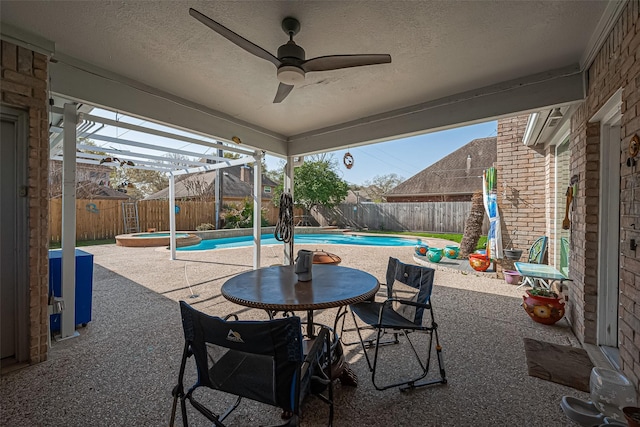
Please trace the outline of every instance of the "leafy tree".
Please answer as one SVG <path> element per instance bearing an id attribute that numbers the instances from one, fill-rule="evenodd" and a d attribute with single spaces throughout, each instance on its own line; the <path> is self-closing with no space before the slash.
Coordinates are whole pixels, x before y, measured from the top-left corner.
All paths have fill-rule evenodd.
<path id="1" fill-rule="evenodd" d="M 151 170 L 147 170 L 130 168 L 124 167 L 113 167 L 111 174 L 111 178 L 113 183 L 113 187 L 121 190 L 134 199 L 141 199 L 150 194 L 152 194 L 168 186 L 168 178 L 162 172 Z"/>
<path id="2" fill-rule="evenodd" d="M 384 201 L 384 194 L 390 191 L 399 184 L 404 181 L 404 178 L 394 173 L 383 175 L 377 175 L 370 181 L 365 181 L 364 185 L 367 187 L 367 192 L 371 197 L 372 200 L 377 203 Z"/>
<path id="3" fill-rule="evenodd" d="M 252 200 L 246 199 L 239 205 L 224 204 L 224 212 L 222 213 L 225 223 L 224 228 L 228 229 L 231 228 L 249 228 L 253 227 L 253 220 L 254 206 Z M 268 222 L 264 217 L 264 212 L 261 212 L 261 226 L 269 226 Z"/>
<path id="4" fill-rule="evenodd" d="M 305 162 L 295 170 L 294 184 L 294 201 L 295 205 L 303 208 L 308 213 L 314 206 L 322 206 L 329 209 L 332 208 L 346 198 L 348 190 L 348 185 L 344 180 L 340 178 L 336 172 L 336 163 L 330 158 L 324 157 L 319 160 L 311 160 L 305 159 Z M 279 202 L 279 197 L 283 190 L 281 183 L 275 192 L 274 202 Z"/>

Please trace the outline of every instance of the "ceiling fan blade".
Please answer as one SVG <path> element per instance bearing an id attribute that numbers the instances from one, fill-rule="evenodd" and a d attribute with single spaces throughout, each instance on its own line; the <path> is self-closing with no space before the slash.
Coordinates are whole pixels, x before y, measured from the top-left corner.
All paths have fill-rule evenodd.
<path id="1" fill-rule="evenodd" d="M 274 99 L 273 103 L 279 103 L 281 102 L 287 97 L 294 87 L 293 85 L 289 85 L 282 83 L 280 83 L 278 87 L 276 95 Z"/>
<path id="2" fill-rule="evenodd" d="M 379 64 L 391 63 L 391 56 L 387 54 L 356 54 L 352 55 L 333 55 L 313 58 L 303 62 L 301 66 L 305 72 L 334 70 L 338 69 Z"/>
<path id="3" fill-rule="evenodd" d="M 277 67 L 281 65 L 281 61 L 276 57 L 264 49 L 258 46 L 220 24 L 192 8 L 189 9 L 189 14 L 205 25 L 245 50 L 258 57 L 273 63 Z"/>

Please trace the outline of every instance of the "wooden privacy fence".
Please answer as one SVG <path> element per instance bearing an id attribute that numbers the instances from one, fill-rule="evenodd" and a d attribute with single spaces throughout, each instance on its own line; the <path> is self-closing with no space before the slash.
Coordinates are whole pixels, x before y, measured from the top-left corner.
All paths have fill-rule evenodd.
<path id="1" fill-rule="evenodd" d="M 76 232 L 77 240 L 91 240 L 110 239 L 124 232 L 124 228 L 122 208 L 122 200 L 79 199 L 76 202 Z M 205 223 L 214 223 L 215 211 L 215 201 L 176 201 L 179 211 L 176 215 L 176 230 L 195 230 L 198 225 Z M 140 230 L 145 231 L 151 228 L 158 230 L 169 230 L 169 200 L 145 200 L 137 202 Z M 50 237 L 51 242 L 60 242 L 62 232 L 62 199 L 50 199 L 50 213 L 49 217 Z M 269 202 L 263 201 L 263 208 L 264 216 L 271 226 L 276 224 L 278 216 L 278 209 Z"/>
<path id="2" fill-rule="evenodd" d="M 313 212 L 313 216 L 321 226 L 334 225 L 342 227 L 377 229 L 399 231 L 419 231 L 449 233 L 463 233 L 465 223 L 471 208 L 471 202 L 423 202 L 419 203 L 377 203 L 341 204 L 329 211 L 323 209 Z M 77 240 L 91 240 L 110 239 L 124 232 L 122 208 L 122 200 L 78 199 L 76 203 L 76 230 Z M 198 225 L 205 223 L 214 223 L 215 210 L 214 201 L 176 201 L 179 211 L 176 217 L 176 230 L 195 230 Z M 145 200 L 137 202 L 140 230 L 145 231 L 151 228 L 161 231 L 169 230 L 169 200 Z M 50 238 L 52 242 L 60 242 L 62 233 L 62 199 L 50 199 Z M 278 208 L 265 201 L 263 205 L 264 215 L 270 225 L 275 225 L 278 218 Z M 482 233 L 487 234 L 488 222 L 485 216 Z M 296 209 L 295 214 L 300 215 L 303 211 Z"/>
<path id="3" fill-rule="evenodd" d="M 313 215 L 320 225 L 336 225 L 340 227 L 365 228 L 379 230 L 404 231 L 419 231 L 445 233 L 463 233 L 466 220 L 471 210 L 471 202 L 417 202 L 413 203 L 380 203 L 340 204 L 332 210 L 320 209 Z M 488 221 L 485 215 L 485 220 L 483 224 L 483 233 L 486 234 L 488 230 Z"/>

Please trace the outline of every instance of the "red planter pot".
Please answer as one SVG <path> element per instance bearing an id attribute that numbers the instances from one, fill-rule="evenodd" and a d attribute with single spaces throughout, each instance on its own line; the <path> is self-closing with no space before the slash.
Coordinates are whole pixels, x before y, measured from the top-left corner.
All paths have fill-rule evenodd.
<path id="1" fill-rule="evenodd" d="M 481 254 L 475 253 L 469 255 L 469 262 L 471 266 L 474 270 L 482 272 L 486 271 L 489 267 L 491 263 L 489 259 L 485 254 Z"/>
<path id="2" fill-rule="evenodd" d="M 523 296 L 523 307 L 532 320 L 542 324 L 551 325 L 557 322 L 564 316 L 565 306 L 560 297 L 551 297 L 532 295 L 528 289 L 527 291 L 527 295 Z"/>

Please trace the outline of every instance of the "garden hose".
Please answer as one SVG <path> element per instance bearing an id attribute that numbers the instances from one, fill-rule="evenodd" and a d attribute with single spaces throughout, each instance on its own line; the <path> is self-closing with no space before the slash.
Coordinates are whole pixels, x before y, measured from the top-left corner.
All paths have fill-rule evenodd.
<path id="1" fill-rule="evenodd" d="M 280 197 L 279 211 L 279 215 L 277 223 L 275 227 L 274 236 L 276 240 L 286 243 L 290 243 L 293 236 L 293 200 L 291 194 L 283 192 Z"/>

